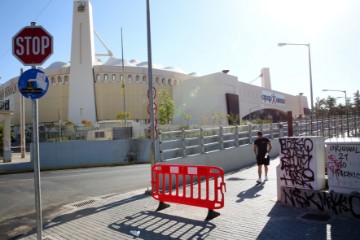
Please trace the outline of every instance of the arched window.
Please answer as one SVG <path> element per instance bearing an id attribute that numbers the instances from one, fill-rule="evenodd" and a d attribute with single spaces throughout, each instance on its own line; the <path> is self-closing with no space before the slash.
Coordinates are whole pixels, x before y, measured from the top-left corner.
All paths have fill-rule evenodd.
<path id="1" fill-rule="evenodd" d="M 108 74 L 104 74 L 104 81 L 108 81 Z"/>
<path id="2" fill-rule="evenodd" d="M 147 79 L 145 74 L 143 77 L 143 82 L 146 83 Z"/>
<path id="3" fill-rule="evenodd" d="M 160 81 L 159 77 L 156 77 L 155 82 L 157 84 L 159 84 L 159 80 Z"/>
<path id="4" fill-rule="evenodd" d="M 115 74 L 112 74 L 112 81 L 116 81 L 116 79 L 117 79 Z"/>
<path id="5" fill-rule="evenodd" d="M 132 80 L 132 75 L 128 75 L 128 82 L 131 82 Z"/>
<path id="6" fill-rule="evenodd" d="M 56 84 L 56 82 L 55 77 L 51 77 L 51 82 L 52 84 Z"/>
<path id="7" fill-rule="evenodd" d="M 140 76 L 138 75 L 136 75 L 135 80 L 135 82 L 140 82 Z"/>
<path id="8" fill-rule="evenodd" d="M 64 82 L 66 85 L 69 81 L 69 77 L 66 75 L 64 78 Z"/>
<path id="9" fill-rule="evenodd" d="M 173 85 L 177 85 L 177 80 L 174 80 L 174 81 Z"/>
<path id="10" fill-rule="evenodd" d="M 171 79 L 168 79 L 168 85 L 171 86 L 172 84 L 171 83 Z"/>
<path id="11" fill-rule="evenodd" d="M 164 86 L 166 79 L 164 78 L 162 78 L 161 84 L 163 84 Z"/>
<path id="12" fill-rule="evenodd" d="M 101 77 L 100 74 L 97 74 L 96 77 L 96 82 L 101 81 Z"/>
<path id="13" fill-rule="evenodd" d="M 62 82 L 62 80 L 61 76 L 57 76 L 59 77 L 57 79 L 59 84 L 63 83 Z"/>

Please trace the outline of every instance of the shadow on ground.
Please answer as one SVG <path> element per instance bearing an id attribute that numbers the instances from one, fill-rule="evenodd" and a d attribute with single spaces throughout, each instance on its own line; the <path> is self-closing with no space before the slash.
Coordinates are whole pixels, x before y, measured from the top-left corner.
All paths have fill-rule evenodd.
<path id="1" fill-rule="evenodd" d="M 246 190 L 241 192 L 237 195 L 238 199 L 236 202 L 241 202 L 245 200 L 246 199 L 251 199 L 256 198 L 262 195 L 258 194 L 262 189 L 264 189 L 265 182 L 262 182 L 262 183 L 254 185 L 254 186 Z"/>
<path id="2" fill-rule="evenodd" d="M 336 215 L 330 215 L 330 219 L 322 221 L 320 220 L 311 220 L 303 219 L 302 216 L 307 213 L 311 213 L 314 215 L 325 215 L 321 212 L 311 211 L 305 211 L 301 208 L 295 208 L 283 205 L 279 202 L 277 202 L 268 214 L 269 219 L 265 226 L 257 238 L 258 239 L 293 239 L 291 240 L 304 239 L 327 239 L 338 240 L 347 239 L 349 240 L 354 239 L 359 239 L 360 233 L 360 220 L 357 219 L 341 217 Z M 359 223 L 354 225 L 354 221 Z"/>
<path id="3" fill-rule="evenodd" d="M 190 219 L 158 212 L 142 211 L 113 223 L 108 226 L 112 230 L 120 232 L 124 234 L 131 235 L 130 231 L 139 231 L 141 239 L 204 239 L 209 237 L 210 232 L 217 226 L 210 222 Z M 121 237 L 119 234 L 119 240 Z"/>
<path id="4" fill-rule="evenodd" d="M 108 210 L 115 207 L 142 199 L 143 199 L 150 196 L 143 194 L 138 194 L 138 195 L 128 198 L 115 202 L 110 203 L 99 207 L 89 207 L 80 209 L 76 211 L 58 216 L 45 223 L 43 229 L 45 230 L 65 223 L 68 222 L 82 218 L 99 212 Z M 25 237 L 33 234 L 36 233 L 36 228 L 33 228 L 33 229 L 25 234 L 21 235 L 21 237 Z"/>

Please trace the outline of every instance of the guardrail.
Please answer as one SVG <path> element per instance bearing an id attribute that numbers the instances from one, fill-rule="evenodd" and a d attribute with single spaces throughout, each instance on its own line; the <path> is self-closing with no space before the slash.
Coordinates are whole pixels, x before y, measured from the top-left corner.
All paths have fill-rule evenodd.
<path id="1" fill-rule="evenodd" d="M 205 220 L 210 220 L 220 215 L 220 213 L 214 211 L 214 209 L 221 209 L 224 205 L 224 192 L 226 191 L 226 187 L 224 179 L 224 170 L 215 166 L 191 166 L 181 165 L 157 164 L 152 167 L 152 197 L 159 201 L 159 206 L 156 211 L 160 211 L 171 206 L 164 202 L 169 202 L 207 208 L 208 212 L 207 216 Z"/>
<path id="2" fill-rule="evenodd" d="M 169 159 L 182 158 L 190 155 L 201 154 L 217 150 L 221 150 L 246 144 L 251 144 L 257 137 L 257 132 L 262 131 L 265 137 L 272 139 L 287 134 L 287 129 L 283 128 L 281 124 L 262 124 L 260 125 L 227 126 L 225 127 L 221 126 L 217 127 L 186 130 L 170 131 L 165 132 L 159 131 L 159 141 L 160 161 L 164 161 Z"/>
<path id="3" fill-rule="evenodd" d="M 237 126 L 225 126 L 213 127 L 185 130 L 185 129 L 174 131 L 159 131 L 159 141 L 160 161 L 165 161 L 189 156 L 197 154 L 204 154 L 208 152 L 226 149 L 252 143 L 257 137 L 257 132 L 261 130 L 266 138 L 273 139 L 288 136 L 289 131 L 287 121 L 281 123 L 259 124 L 253 124 Z M 314 119 L 311 130 L 310 120 L 301 120 L 293 122 L 293 136 L 323 136 L 324 138 L 339 137 L 347 137 L 347 125 L 349 125 L 349 130 L 350 136 L 359 136 L 360 118 L 355 115 L 348 118 L 342 116 Z"/>

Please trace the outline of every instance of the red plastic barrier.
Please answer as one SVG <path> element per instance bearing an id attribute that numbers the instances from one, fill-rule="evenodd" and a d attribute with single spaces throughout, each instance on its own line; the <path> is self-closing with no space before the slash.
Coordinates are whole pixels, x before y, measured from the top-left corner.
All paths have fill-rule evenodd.
<path id="1" fill-rule="evenodd" d="M 152 197 L 160 202 L 157 212 L 169 206 L 164 202 L 170 202 L 184 204 L 193 206 L 202 207 L 209 209 L 208 215 L 206 219 L 209 220 L 220 215 L 212 210 L 222 208 L 224 205 L 224 193 L 226 190 L 226 186 L 224 180 L 224 170 L 215 166 L 199 166 L 179 165 L 157 164 L 152 167 Z"/>

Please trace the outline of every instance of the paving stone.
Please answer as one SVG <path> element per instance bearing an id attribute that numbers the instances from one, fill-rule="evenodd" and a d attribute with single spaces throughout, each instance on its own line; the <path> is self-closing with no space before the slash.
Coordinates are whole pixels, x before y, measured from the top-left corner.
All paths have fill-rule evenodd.
<path id="1" fill-rule="evenodd" d="M 284 206 L 276 201 L 277 196 L 275 166 L 280 162 L 278 158 L 272 161 L 269 170 L 270 180 L 256 185 L 257 175 L 257 166 L 253 166 L 225 176 L 226 184 L 225 204 L 224 208 L 217 210 L 221 215 L 210 221 L 204 221 L 207 214 L 208 209 L 170 203 L 171 207 L 159 212 L 155 211 L 159 203 L 155 200 L 144 194 L 145 189 L 124 194 L 113 194 L 101 197 L 94 197 L 94 201 L 83 206 L 75 207 L 68 213 L 55 217 L 52 221 L 45 223 L 44 235 L 48 234 L 59 240 L 94 239 L 106 240 L 119 239 L 214 239 L 275 239 L 279 240 L 286 239 L 296 240 L 311 239 L 359 239 L 360 233 L 360 220 L 333 215 L 328 221 L 322 222 L 301 219 L 300 217 L 309 210 Z M 129 231 L 136 230 L 140 231 L 140 237 L 134 237 Z M 23 238 L 27 240 L 36 239 L 36 233 Z"/>

